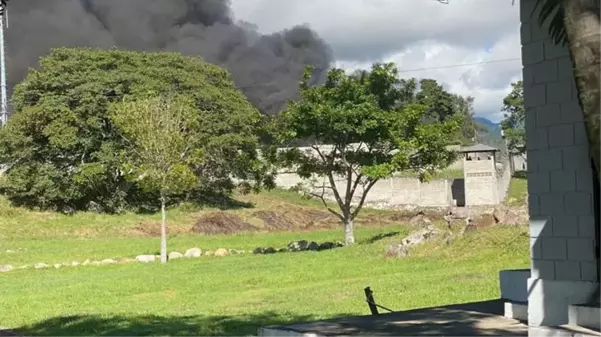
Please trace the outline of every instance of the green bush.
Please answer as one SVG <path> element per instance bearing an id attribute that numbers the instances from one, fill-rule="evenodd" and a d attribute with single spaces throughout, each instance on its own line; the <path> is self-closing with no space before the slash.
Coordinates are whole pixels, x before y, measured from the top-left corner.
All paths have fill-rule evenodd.
<path id="1" fill-rule="evenodd" d="M 200 181 L 198 188 L 181 195 L 173 201 L 204 193 L 228 194 L 235 187 L 231 177 L 260 182 L 266 171 L 257 158 L 257 143 L 256 128 L 260 120 L 260 114 L 235 87 L 226 70 L 198 59 L 174 53 L 145 53 L 108 50 L 59 48 L 40 60 L 40 70 L 31 70 L 26 78 L 15 89 L 12 101 L 16 111 L 5 128 L 0 131 L 0 164 L 8 167 L 2 190 L 14 204 L 46 209 L 69 210 L 93 210 L 105 212 L 115 212 L 132 207 L 148 209 L 154 207 L 158 191 L 142 191 L 137 185 L 126 180 L 120 156 L 126 141 L 111 123 L 107 109 L 110 103 L 126 99 L 141 99 L 174 92 L 192 99 L 198 112 L 196 127 L 201 131 L 201 141 L 197 142 L 207 159 L 193 169 Z"/>

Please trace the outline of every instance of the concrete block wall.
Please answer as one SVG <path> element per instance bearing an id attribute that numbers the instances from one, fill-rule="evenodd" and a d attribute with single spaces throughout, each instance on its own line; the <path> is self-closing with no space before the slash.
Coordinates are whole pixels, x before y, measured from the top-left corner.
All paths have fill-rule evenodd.
<path id="1" fill-rule="evenodd" d="M 422 183 L 416 178 L 395 177 L 378 181 L 371 189 L 366 200 L 366 205 L 379 208 L 394 208 L 406 205 L 431 206 L 451 206 L 453 203 L 453 194 L 457 194 L 462 191 L 457 191 L 457 184 L 453 184 L 453 179 L 440 179 L 431 181 L 427 183 Z M 321 194 L 322 189 L 315 186 L 321 187 L 324 182 L 327 187 L 329 184 L 326 178 L 318 178 L 313 184 L 310 180 L 305 180 L 293 173 L 280 173 L 276 179 L 276 186 L 283 188 L 291 188 L 301 184 L 308 188 L 313 185 L 313 192 Z M 346 180 L 337 177 L 336 181 L 337 187 L 343 196 L 346 188 Z M 326 189 L 325 197 L 330 200 L 335 200 L 333 194 Z M 355 194 L 355 203 L 359 202 L 360 195 L 360 191 Z"/>
<path id="2" fill-rule="evenodd" d="M 570 58 L 566 48 L 555 46 L 547 35 L 545 30 L 538 26 L 536 17 L 531 19 L 528 14 L 532 11 L 533 0 L 522 0 L 522 28 L 524 89 L 528 143 L 527 148 L 527 155 L 529 159 L 528 175 L 529 209 L 532 221 L 531 238 L 541 238 L 539 246 L 533 248 L 533 261 L 548 265 L 543 276 L 558 279 L 590 279 L 589 263 L 594 262 L 594 230 L 592 176 L 582 112 L 579 107 Z M 587 252 L 571 252 L 568 259 L 568 244 L 573 249 L 577 246 L 583 247 Z M 578 270 L 578 276 L 568 274 L 567 270 Z"/>
<path id="3" fill-rule="evenodd" d="M 582 112 L 579 107 L 571 61 L 567 48 L 555 45 L 548 35 L 546 27 L 538 26 L 538 12 L 531 15 L 536 0 L 522 0 L 520 4 L 524 98 L 526 113 L 527 153 L 528 163 L 527 167 L 530 225 L 531 270 L 529 304 L 529 324 L 533 326 L 544 325 L 550 326 L 567 323 L 568 303 L 584 301 L 595 287 L 597 268 L 594 249 L 594 229 L 592 176 Z"/>

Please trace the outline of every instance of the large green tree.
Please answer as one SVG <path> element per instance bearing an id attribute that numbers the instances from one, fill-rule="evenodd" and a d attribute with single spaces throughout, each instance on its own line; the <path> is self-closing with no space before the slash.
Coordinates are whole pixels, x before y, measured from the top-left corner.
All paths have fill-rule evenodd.
<path id="1" fill-rule="evenodd" d="M 501 126 L 506 140 L 507 140 L 507 147 L 509 151 L 520 153 L 524 153 L 525 151 L 526 136 L 525 129 L 525 115 L 523 91 L 523 81 L 519 81 L 511 84 L 512 90 L 503 100 L 503 105 L 502 110 L 504 113 L 504 118 L 501 122 Z"/>
<path id="2" fill-rule="evenodd" d="M 348 76 L 342 69 L 330 69 L 325 85 L 309 86 L 306 81 L 311 77 L 308 71 L 300 88 L 300 100 L 291 103 L 279 118 L 276 137 L 282 146 L 298 139 L 313 139 L 312 151 L 303 152 L 297 148 L 281 148 L 275 157 L 282 166 L 295 171 L 303 178 L 323 178 L 321 186 L 309 186 L 310 195 L 321 198 L 328 210 L 339 218 L 344 226 L 346 244 L 354 244 L 354 221 L 361 210 L 372 187 L 381 179 L 390 177 L 397 171 L 413 170 L 419 173 L 422 179 L 427 179 L 429 173 L 448 166 L 454 159 L 454 154 L 446 149 L 459 125 L 457 118 L 449 117 L 444 122 L 432 123 L 422 123 L 430 112 L 427 106 L 413 103 L 398 104 L 403 97 L 403 90 L 395 64 L 374 64 L 371 70 Z M 338 209 L 330 208 L 327 201 L 330 197 L 335 201 Z"/>
<path id="3" fill-rule="evenodd" d="M 255 128 L 261 116 L 234 86 L 226 70 L 205 62 L 199 58 L 186 57 L 175 53 L 148 53 L 107 50 L 59 48 L 40 60 L 39 70 L 31 70 L 23 82 L 16 86 L 12 100 L 16 112 L 0 132 L 0 163 L 8 168 L 4 191 L 13 202 L 36 207 L 74 210 L 91 209 L 114 212 L 129 206 L 153 206 L 160 190 L 144 190 L 136 183 L 129 182 L 121 168 L 122 159 L 119 155 L 125 144 L 109 116 L 109 106 L 126 98 L 135 100 L 175 92 L 190 99 L 198 116 L 197 126 L 202 142 L 194 143 L 202 148 L 206 158 L 193 169 L 199 181 L 195 188 L 179 198 L 197 194 L 202 190 L 217 193 L 229 193 L 234 187 L 233 177 L 249 182 L 261 182 L 266 171 L 257 157 Z"/>

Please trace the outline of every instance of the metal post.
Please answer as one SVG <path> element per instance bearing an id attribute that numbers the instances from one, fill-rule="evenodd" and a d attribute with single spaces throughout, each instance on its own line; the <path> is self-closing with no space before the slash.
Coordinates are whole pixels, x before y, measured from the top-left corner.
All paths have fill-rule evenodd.
<path id="1" fill-rule="evenodd" d="M 5 10 L 4 15 L 0 16 L 0 92 L 1 96 L 0 107 L 0 119 L 2 126 L 6 125 L 8 119 L 7 100 L 6 70 L 5 55 L 5 45 L 4 36 L 5 20 L 6 12 Z"/>
<path id="2" fill-rule="evenodd" d="M 364 289 L 364 290 L 367 302 L 372 315 L 377 315 L 379 314 L 378 309 L 376 305 L 373 297 L 373 293 L 369 286 Z"/>

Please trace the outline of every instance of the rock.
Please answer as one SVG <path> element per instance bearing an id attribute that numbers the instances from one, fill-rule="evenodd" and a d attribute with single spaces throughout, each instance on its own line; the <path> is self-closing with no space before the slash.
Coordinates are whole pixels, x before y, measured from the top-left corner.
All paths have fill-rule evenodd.
<path id="1" fill-rule="evenodd" d="M 54 268 L 58 269 L 62 267 L 62 264 L 58 263 L 56 264 L 54 264 Z"/>
<path id="2" fill-rule="evenodd" d="M 302 251 L 306 250 L 309 244 L 306 240 L 300 240 L 302 241 L 298 241 L 290 242 L 288 245 L 288 250 L 291 251 L 295 252 Z"/>
<path id="3" fill-rule="evenodd" d="M 421 212 L 419 213 L 409 220 L 409 225 L 412 227 L 419 228 L 426 227 L 432 224 L 431 220 L 427 217 Z"/>
<path id="4" fill-rule="evenodd" d="M 422 244 L 433 239 L 441 234 L 439 229 L 432 225 L 430 225 L 425 228 L 412 233 L 403 239 L 401 240 L 401 244 L 405 246 L 413 246 Z"/>
<path id="5" fill-rule="evenodd" d="M 84 266 L 90 265 L 91 263 L 92 262 L 88 259 L 87 259 L 81 264 Z"/>
<path id="6" fill-rule="evenodd" d="M 318 243 L 313 241 L 314 242 L 309 243 L 308 247 L 307 245 L 307 250 L 313 251 L 317 251 L 319 249 L 319 245 Z"/>
<path id="7" fill-rule="evenodd" d="M 77 261 L 72 261 L 70 265 L 74 267 L 79 265 L 81 264 Z"/>
<path id="8" fill-rule="evenodd" d="M 21 270 L 30 268 L 29 267 L 29 265 L 23 265 L 17 268 L 15 269 Z"/>
<path id="9" fill-rule="evenodd" d="M 197 258 L 201 256 L 202 254 L 202 250 L 198 248 L 193 248 L 189 249 L 185 252 L 184 257 L 189 258 Z"/>
<path id="10" fill-rule="evenodd" d="M 259 247 L 258 247 L 253 250 L 253 254 L 264 254 L 265 248 Z"/>
<path id="11" fill-rule="evenodd" d="M 207 256 L 214 256 L 215 254 L 215 252 L 213 251 L 205 251 L 204 255 Z"/>
<path id="12" fill-rule="evenodd" d="M 409 251 L 407 247 L 401 244 L 392 244 L 394 245 L 390 245 L 386 254 L 386 257 L 391 258 L 399 258 L 406 257 L 410 255 Z"/>
<path id="13" fill-rule="evenodd" d="M 288 249 L 286 248 L 281 248 L 276 251 L 279 253 L 283 253 L 288 252 Z"/>
<path id="14" fill-rule="evenodd" d="M 402 239 L 400 243 L 396 244 L 390 245 L 386 254 L 386 257 L 392 257 L 397 258 L 406 257 L 410 255 L 409 249 L 410 247 L 422 244 L 426 242 L 441 236 L 441 231 L 436 227 L 432 225 L 428 225 L 427 227 L 414 232 Z"/>
<path id="15" fill-rule="evenodd" d="M 319 249 L 317 250 L 326 250 L 333 249 L 335 246 L 336 245 L 332 242 L 324 242 L 319 245 Z"/>
<path id="16" fill-rule="evenodd" d="M 489 227 L 497 224 L 496 220 L 492 214 L 482 214 L 479 216 L 477 216 L 473 219 L 472 224 L 476 227 Z"/>
<path id="17" fill-rule="evenodd" d="M 179 259 L 184 257 L 184 255 L 176 251 L 172 251 L 174 252 L 170 252 L 168 256 L 168 260 L 174 260 Z"/>
<path id="18" fill-rule="evenodd" d="M 43 269 L 48 267 L 48 265 L 44 263 L 37 263 L 35 264 L 34 265 L 34 269 Z"/>
<path id="19" fill-rule="evenodd" d="M 155 262 L 156 258 L 156 256 L 154 255 L 139 255 L 137 256 L 136 256 L 135 260 L 138 262 L 144 263 Z"/>
<path id="20" fill-rule="evenodd" d="M 121 264 L 135 262 L 137 261 L 134 259 L 124 257 L 120 257 L 122 258 L 119 258 L 118 263 Z"/>
<path id="21" fill-rule="evenodd" d="M 337 241 L 334 246 L 334 248 L 340 248 L 345 246 L 345 244 L 339 241 Z"/>
<path id="22" fill-rule="evenodd" d="M 220 248 L 216 250 L 214 254 L 216 256 L 221 257 L 229 255 L 229 251 L 227 249 L 223 248 Z"/>
<path id="23" fill-rule="evenodd" d="M 460 235 L 463 235 L 468 234 L 477 230 L 477 228 L 471 221 L 467 221 L 469 222 L 464 226 L 460 232 Z"/>
<path id="24" fill-rule="evenodd" d="M 229 254 L 232 255 L 236 255 L 243 254 L 243 252 L 239 250 L 233 249 L 229 249 Z"/>
<path id="25" fill-rule="evenodd" d="M 497 223 L 503 225 L 525 225 L 529 223 L 529 217 L 527 207 L 511 207 L 507 208 L 503 207 L 499 207 L 494 210 L 493 215 Z"/>
<path id="26" fill-rule="evenodd" d="M 14 269 L 12 265 L 0 265 L 0 272 L 8 272 L 13 270 Z"/>
<path id="27" fill-rule="evenodd" d="M 269 247 L 265 249 L 264 248 L 263 254 L 272 254 L 276 253 L 276 251 L 273 247 Z"/>
<path id="28" fill-rule="evenodd" d="M 101 264 L 101 262 L 99 261 L 93 261 L 92 260 L 91 265 L 96 266 L 102 265 Z"/>
<path id="29" fill-rule="evenodd" d="M 106 265 L 115 264 L 118 262 L 113 259 L 104 259 L 100 261 L 101 266 L 102 265 Z"/>
<path id="30" fill-rule="evenodd" d="M 493 217 L 496 223 L 504 224 L 505 222 L 508 211 L 506 208 L 502 207 L 497 207 L 493 212 Z"/>

